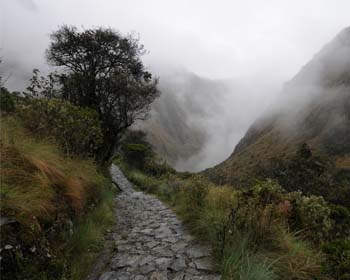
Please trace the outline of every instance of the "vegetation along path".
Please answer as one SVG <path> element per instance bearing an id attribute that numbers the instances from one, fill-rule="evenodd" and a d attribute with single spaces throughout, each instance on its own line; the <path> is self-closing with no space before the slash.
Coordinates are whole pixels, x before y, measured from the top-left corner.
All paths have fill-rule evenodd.
<path id="1" fill-rule="evenodd" d="M 201 245 L 197 244 L 181 223 L 173 212 L 157 199 L 152 196 L 134 190 L 132 184 L 125 178 L 123 174 L 117 166 L 113 165 L 111 171 L 113 179 L 122 191 L 121 194 L 116 197 L 117 203 L 116 209 L 117 229 L 115 236 L 116 249 L 112 255 L 107 271 L 102 274 L 98 279 L 101 280 L 124 279 L 179 279 L 220 279 L 221 277 L 213 272 L 209 250 Z"/>

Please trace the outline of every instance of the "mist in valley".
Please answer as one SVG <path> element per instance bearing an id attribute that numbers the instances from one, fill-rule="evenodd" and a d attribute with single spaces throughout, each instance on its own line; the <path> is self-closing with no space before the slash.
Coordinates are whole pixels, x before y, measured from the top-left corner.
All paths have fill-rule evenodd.
<path id="1" fill-rule="evenodd" d="M 67 1 L 22 0 L 10 1 L 2 0 L 0 5 L 0 58 L 0 75 L 6 78 L 6 86 L 12 90 L 22 91 L 26 88 L 33 68 L 39 68 L 43 74 L 52 70 L 45 62 L 44 52 L 49 42 L 49 34 L 63 24 L 74 25 L 83 28 L 106 26 L 119 30 L 123 34 L 132 33 L 140 37 L 140 41 L 149 52 L 142 59 L 153 75 L 159 77 L 159 87 L 162 92 L 160 99 L 155 102 L 149 119 L 144 122 L 137 123 L 135 127 L 146 131 L 152 144 L 177 170 L 199 171 L 217 164 L 229 157 L 236 145 L 251 125 L 259 116 L 279 110 L 292 108 L 290 98 L 301 103 L 293 103 L 293 109 L 304 103 L 308 95 L 295 87 L 302 82 L 295 77 L 293 86 L 286 84 L 313 56 L 326 43 L 349 24 L 350 3 L 346 1 L 317 1 L 243 1 L 135 1 L 103 1 L 97 5 L 95 1 Z M 346 51 L 337 58 L 341 63 L 347 60 Z M 306 91 L 320 93 L 319 87 Z M 295 92 L 299 93 L 299 98 L 294 97 Z"/>

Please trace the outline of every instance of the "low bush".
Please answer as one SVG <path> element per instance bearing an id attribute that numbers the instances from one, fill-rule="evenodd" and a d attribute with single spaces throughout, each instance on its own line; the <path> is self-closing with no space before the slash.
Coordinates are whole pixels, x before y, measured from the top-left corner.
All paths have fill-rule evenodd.
<path id="1" fill-rule="evenodd" d="M 331 233 L 331 238 L 335 239 L 344 238 L 350 236 L 350 209 L 340 205 L 330 205 L 330 217 L 332 222 Z"/>
<path id="2" fill-rule="evenodd" d="M 155 156 L 146 159 L 143 169 L 145 173 L 151 176 L 158 177 L 167 176 L 171 174 L 175 174 L 176 172 L 173 168 L 169 166 L 166 162 L 160 159 Z"/>
<path id="3" fill-rule="evenodd" d="M 37 137 L 51 137 L 60 147 L 66 154 L 74 154 L 82 156 L 94 156 L 96 152 L 100 147 L 102 143 L 102 133 L 97 113 L 90 109 L 86 108 L 77 107 L 65 101 L 57 99 L 31 99 L 27 104 L 18 107 L 18 113 L 25 127 Z"/>
<path id="4" fill-rule="evenodd" d="M 336 279 L 343 280 L 350 280 L 350 239 L 348 236 L 347 238 L 334 240 L 334 241 L 327 243 L 322 246 L 323 252 L 327 255 L 327 259 L 324 264 L 325 271 Z"/>
<path id="5" fill-rule="evenodd" d="M 162 181 L 156 178 L 151 177 L 146 175 L 140 171 L 135 170 L 128 172 L 128 179 L 134 184 L 141 190 L 150 193 L 157 193 L 158 188 Z"/>
<path id="6" fill-rule="evenodd" d="M 269 253 L 267 253 L 267 256 L 273 263 L 275 273 L 279 276 L 279 279 L 293 280 L 296 279 L 327 279 L 322 270 L 323 255 L 312 247 L 309 243 L 292 233 L 290 233 L 283 229 L 277 234 Z"/>
<path id="7" fill-rule="evenodd" d="M 0 108 L 1 112 L 10 113 L 15 111 L 16 103 L 16 97 L 15 95 L 10 93 L 6 88 L 1 86 L 1 83 L 0 85 Z"/>
<path id="8" fill-rule="evenodd" d="M 300 221 L 301 221 L 300 227 L 307 236 L 310 239 L 317 243 L 326 240 L 330 233 L 331 227 L 332 225 L 330 217 L 331 211 L 327 203 L 323 198 L 323 197 L 311 195 L 312 196 L 303 196 L 297 203 L 297 209 Z"/>
<path id="9" fill-rule="evenodd" d="M 199 218 L 205 204 L 205 200 L 209 190 L 210 185 L 208 181 L 199 176 L 194 176 L 190 179 L 185 181 L 185 183 L 181 188 L 183 196 L 184 206 L 184 212 L 188 216 L 187 219 L 192 220 Z"/>
<path id="10" fill-rule="evenodd" d="M 111 193 L 109 186 L 109 180 L 104 177 L 91 160 L 66 157 L 59 148 L 44 139 L 39 140 L 29 136 L 16 117 L 1 117 L 1 139 L 0 143 L 1 185 L 0 199 L 1 215 L 6 222 L 1 227 L 1 275 L 2 279 L 79 279 L 83 278 L 93 257 L 98 253 L 97 247 L 91 246 L 102 242 L 104 229 L 111 224 L 113 215 Z M 80 267 L 79 277 L 71 278 L 74 269 L 73 263 Z M 89 236 L 88 242 L 83 241 Z M 89 226 L 82 226 L 88 222 Z"/>
<path id="11" fill-rule="evenodd" d="M 143 144 L 135 143 L 124 143 L 122 146 L 122 150 L 126 161 L 128 165 L 138 168 L 143 168 L 146 160 L 147 155 L 148 157 L 149 150 L 147 146 Z"/>

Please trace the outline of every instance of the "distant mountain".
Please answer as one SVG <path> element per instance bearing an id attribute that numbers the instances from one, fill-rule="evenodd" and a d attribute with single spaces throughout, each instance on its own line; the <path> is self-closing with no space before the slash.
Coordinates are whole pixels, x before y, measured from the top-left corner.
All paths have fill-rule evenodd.
<path id="1" fill-rule="evenodd" d="M 262 116 L 256 120 L 238 144 L 229 158 L 213 168 L 206 170 L 205 174 L 217 182 L 222 183 L 243 184 L 254 177 L 256 168 L 276 158 L 283 159 L 291 157 L 302 143 L 307 143 L 314 154 L 325 156 L 334 163 L 337 169 L 350 172 L 350 26 L 341 32 L 315 56 L 310 62 L 306 64 L 296 76 L 286 84 L 275 105 Z"/>
<path id="2" fill-rule="evenodd" d="M 213 165 L 227 158 L 235 145 L 245 132 L 252 121 L 265 107 L 270 99 L 260 95 L 247 86 L 237 84 L 231 80 L 213 80 L 204 78 L 182 69 L 169 72 L 160 76 L 160 82 L 159 86 L 162 93 L 161 97 L 154 103 L 149 120 L 138 122 L 134 127 L 147 133 L 149 142 L 153 145 L 157 153 L 178 170 L 198 171 Z"/>
<path id="3" fill-rule="evenodd" d="M 147 133 L 148 141 L 153 145 L 156 152 L 169 162 L 172 166 L 179 167 L 178 162 L 184 162 L 200 152 L 207 140 L 208 136 L 203 120 L 211 117 L 220 106 L 219 99 L 229 90 L 222 83 L 205 79 L 185 71 L 180 72 L 174 71 L 171 75 L 167 75 L 163 78 L 161 78 L 159 87 L 162 93 L 161 97 L 153 104 L 152 110 L 149 119 L 137 123 L 135 128 L 143 130 Z"/>

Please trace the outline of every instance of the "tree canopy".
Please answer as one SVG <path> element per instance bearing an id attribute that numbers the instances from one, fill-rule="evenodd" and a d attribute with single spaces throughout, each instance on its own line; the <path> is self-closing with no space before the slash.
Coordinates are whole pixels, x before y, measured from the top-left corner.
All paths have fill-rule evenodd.
<path id="1" fill-rule="evenodd" d="M 75 105 L 94 109 L 98 112 L 103 132 L 104 147 L 99 153 L 100 159 L 105 160 L 109 159 L 122 133 L 138 119 L 144 119 L 150 109 L 150 105 L 160 94 L 157 88 L 157 81 L 145 68 L 140 57 L 146 53 L 143 45 L 139 44 L 139 39 L 129 35 L 125 36 L 110 28 L 98 28 L 79 31 L 76 27 L 64 26 L 51 34 L 51 42 L 46 52 L 47 61 L 52 65 L 60 68 L 56 76 L 61 86 L 60 97 L 69 101 Z"/>

